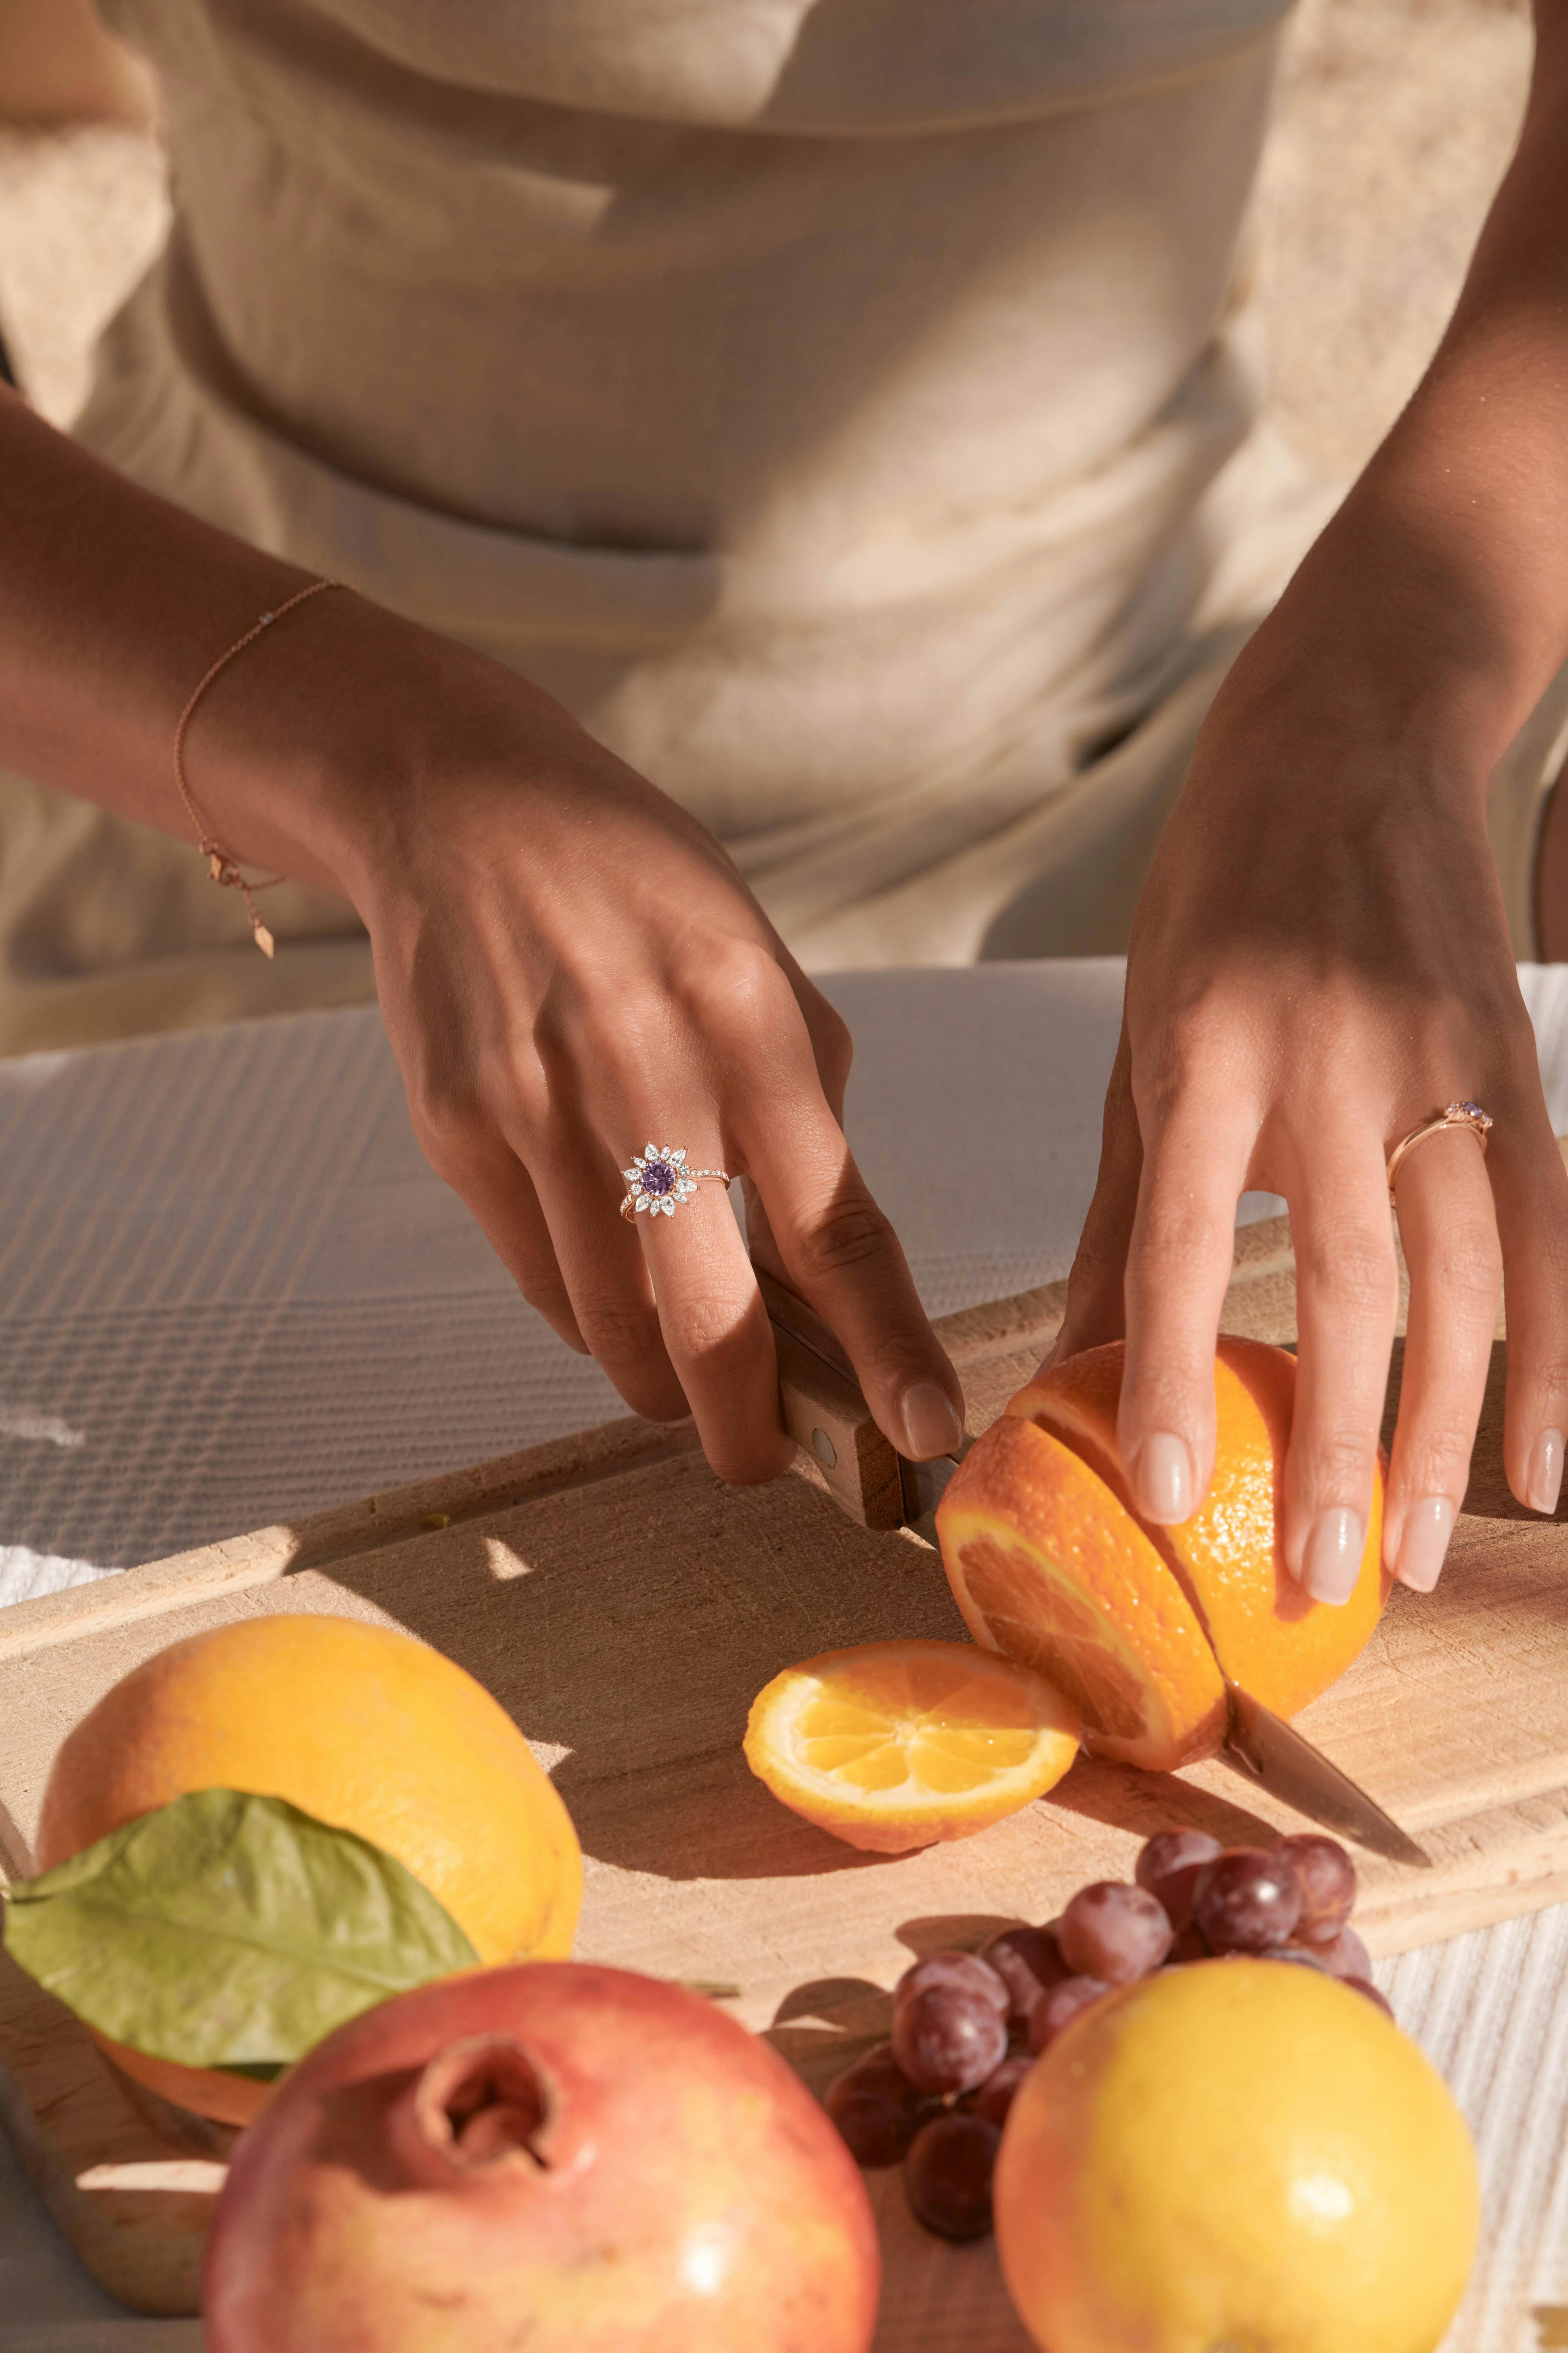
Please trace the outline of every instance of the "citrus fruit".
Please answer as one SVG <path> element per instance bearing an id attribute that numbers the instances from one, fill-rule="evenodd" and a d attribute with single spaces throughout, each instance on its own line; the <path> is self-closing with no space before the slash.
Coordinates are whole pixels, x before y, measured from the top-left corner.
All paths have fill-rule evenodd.
<path id="1" fill-rule="evenodd" d="M 1377 1624 L 1391 1582 L 1381 1567 L 1384 1482 L 1381 1463 L 1376 1472 L 1360 1577 L 1344 1606 L 1313 1602 L 1288 1571 L 1278 1541 L 1279 1492 L 1295 1396 L 1296 1359 L 1286 1349 L 1223 1335 L 1217 1345 L 1215 1375 L 1216 1426 L 1214 1472 L 1204 1502 L 1184 1524 L 1170 1528 L 1145 1524 L 1148 1535 L 1192 1599 L 1226 1674 L 1279 1713 L 1289 1717 L 1331 1683 L 1361 1651 Z M 1125 1508 L 1131 1507 L 1117 1453 L 1116 1427 L 1124 1352 L 1121 1342 L 1081 1354 L 1043 1372 L 1012 1399 L 1005 1411 L 1051 1431 L 1086 1461 Z"/>
<path id="2" fill-rule="evenodd" d="M 1294 1397 L 1295 1359 L 1284 1349 L 1224 1335 L 1215 1357 L 1216 1442 L 1214 1472 L 1203 1504 L 1181 1527 L 1159 1527 L 1133 1513 L 1117 1452 L 1116 1421 L 1125 1347 L 1120 1341 L 1082 1354 L 1037 1374 L 968 1453 L 937 1510 L 937 1532 L 953 1595 L 977 1641 L 1031 1664 L 1062 1685 L 1081 1710 L 1089 1748 L 1141 1766 L 1165 1770 L 1213 1752 L 1224 1732 L 1222 1672 L 1287 1718 L 1333 1682 L 1371 1638 L 1390 1588 L 1381 1564 L 1383 1475 L 1378 1469 L 1360 1579 L 1343 1608 L 1315 1603 L 1289 1576 L 1279 1543 L 1279 1502 Z M 1196 1644 L 1207 1655 L 1207 1675 L 1194 1664 Z"/>
<path id="3" fill-rule="evenodd" d="M 973 1834 L 1042 1795 L 1066 1773 L 1079 1747 L 1077 1715 L 1059 1692 L 1026 1668 L 957 1641 L 897 1641 L 829 1651 L 784 1670 L 763 1688 L 751 1708 L 743 1749 L 751 1767 L 780 1800 L 815 1824 L 858 1848 L 891 1853 Z"/>
<path id="4" fill-rule="evenodd" d="M 45 1791 L 37 1845 L 45 1871 L 126 1822 L 193 1790 L 219 1787 L 283 1799 L 324 1822 L 355 1832 L 398 1859 L 449 1912 L 484 1962 L 569 1954 L 582 1899 L 582 1857 L 568 1813 L 518 1728 L 495 1699 L 451 1660 L 403 1632 L 325 1614 L 262 1615 L 195 1636 L 158 1652 L 113 1685 L 60 1746 Z M 114 2045 L 111 2053 L 126 2072 L 178 2104 L 236 2124 L 249 2121 L 268 2088 L 216 2070 L 188 2069 Z"/>
<path id="5" fill-rule="evenodd" d="M 1478 2173 L 1468 2133 L 1449 2092 L 1422 2053 L 1370 2000 L 1317 1972 L 1274 1960 L 1212 1960 L 1147 1978 L 1095 2002 L 1051 2045 L 1014 2097 L 994 2175 L 997 2249 L 1010 2293 L 1036 2344 L 1059 2353 L 1434 2353 L 1458 2301 L 1473 2255 L 1479 2222 Z"/>
<path id="6" fill-rule="evenodd" d="M 949 1581 L 963 1616 L 980 1644 L 1035 1669 L 1064 1693 L 1082 1718 L 1085 1743 L 1097 1753 L 1152 1769 L 1169 1769 L 1212 1752 L 1223 1736 L 1227 1711 L 1224 1683 L 1201 1622 L 1182 1586 L 1144 1530 L 1089 1467 L 1058 1437 L 1027 1420 L 1004 1416 L 976 1442 L 954 1475 L 938 1509 L 937 1528 Z"/>

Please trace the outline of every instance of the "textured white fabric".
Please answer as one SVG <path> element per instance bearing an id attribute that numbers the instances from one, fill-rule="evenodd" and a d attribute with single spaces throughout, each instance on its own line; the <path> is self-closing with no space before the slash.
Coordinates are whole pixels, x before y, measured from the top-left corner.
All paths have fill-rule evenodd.
<path id="1" fill-rule="evenodd" d="M 426 1171 L 409 1135 L 395 1074 L 373 1011 L 233 1027 L 0 1065 L 0 1591 L 12 1600 L 127 1563 L 571 1430 L 619 1409 L 609 1387 L 526 1310 L 458 1203 Z M 1064 1272 L 1093 1183 L 1101 1093 L 1116 1042 L 1122 967 L 1109 960 L 842 976 L 828 986 L 858 1040 L 849 1125 L 861 1163 L 900 1227 L 928 1306 L 937 1313 Z M 1404 1957 L 1379 1972 L 1403 2019 L 1448 2074 L 1479 2136 L 1488 2204 L 1487 2249 L 1447 2353 L 1534 2353 L 1528 2306 L 1568 2301 L 1568 1906 Z M 195 2353 L 196 2333 L 89 2318 L 108 2308 L 67 2261 L 0 2147 L 0 2341 L 14 2353 Z M 1568 966 L 1523 971 L 1554 1124 L 1568 1130 Z"/>

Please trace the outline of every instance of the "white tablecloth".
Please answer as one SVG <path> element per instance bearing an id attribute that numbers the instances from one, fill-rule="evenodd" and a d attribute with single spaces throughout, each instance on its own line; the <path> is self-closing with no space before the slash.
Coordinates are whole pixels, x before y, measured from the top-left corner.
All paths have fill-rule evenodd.
<path id="1" fill-rule="evenodd" d="M 567 1431 L 620 1410 L 609 1386 L 520 1303 L 499 1261 L 419 1156 L 374 1011 L 254 1024 L 0 1065 L 0 1603 Z M 1117 1037 L 1121 967 L 1111 960 L 851 976 L 827 984 L 858 1041 L 848 1124 L 867 1177 L 898 1224 L 927 1306 L 935 1314 L 1064 1273 L 1092 1187 L 1102 1090 Z M 1534 2353 L 1530 2306 L 1568 2298 L 1568 1907 L 1405 1957 L 1378 1972 L 1398 2010 L 1453 2083 L 1479 2138 L 1488 2205 L 1488 2246 L 1450 2353 Z M 0 2346 L 5 2353 L 161 2353 L 199 2345 L 195 2326 L 129 2322 L 112 2310 L 57 2242 L 0 2142 Z M 1568 966 L 1523 973 L 1556 1126 L 1568 1130 Z"/>

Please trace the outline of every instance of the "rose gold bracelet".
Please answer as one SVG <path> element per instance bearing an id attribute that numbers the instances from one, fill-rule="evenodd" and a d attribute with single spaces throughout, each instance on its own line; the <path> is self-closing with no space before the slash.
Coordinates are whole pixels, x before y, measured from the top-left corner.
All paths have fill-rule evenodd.
<path id="1" fill-rule="evenodd" d="M 202 698 L 226 667 L 279 619 L 309 598 L 344 584 L 330 579 L 320 579 L 297 591 L 275 608 L 263 613 L 255 625 L 215 661 L 196 685 L 177 722 L 173 752 L 174 776 L 183 802 L 195 829 L 200 851 L 207 859 L 211 878 L 218 886 L 238 890 L 244 899 L 256 944 L 268 959 L 275 955 L 275 941 L 255 904 L 255 894 L 286 880 L 282 875 L 248 880 L 236 861 L 212 836 L 190 786 L 184 769 L 184 751 L 187 727 Z"/>

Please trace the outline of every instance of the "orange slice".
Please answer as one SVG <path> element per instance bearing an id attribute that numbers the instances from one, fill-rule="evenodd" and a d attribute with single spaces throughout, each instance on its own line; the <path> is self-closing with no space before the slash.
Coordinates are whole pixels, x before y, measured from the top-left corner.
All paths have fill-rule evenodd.
<path id="1" fill-rule="evenodd" d="M 1289 1575 L 1278 1545 L 1279 1499 L 1293 1409 L 1296 1366 L 1290 1353 L 1265 1343 L 1226 1335 L 1218 1341 L 1215 1366 L 1216 1444 L 1214 1473 L 1204 1504 L 1184 1525 L 1168 1529 L 1143 1524 L 1150 1541 L 1190 1599 L 1226 1674 L 1263 1703 L 1289 1718 L 1333 1682 L 1364 1647 L 1377 1623 L 1392 1582 L 1381 1569 L 1384 1474 L 1377 1472 L 1359 1581 L 1344 1607 L 1313 1602 Z M 1117 1452 L 1116 1426 L 1124 1350 L 1120 1341 L 1079 1355 L 1041 1373 L 1012 1399 L 1005 1412 L 1049 1432 L 1081 1458 L 1125 1510 L 1129 1499 Z"/>
<path id="2" fill-rule="evenodd" d="M 1037 1671 L 1073 1702 L 1084 1723 L 1084 1745 L 1095 1753 L 1151 1769 L 1168 1770 L 1214 1751 L 1223 1736 L 1226 1706 L 1224 1682 L 1197 1614 L 1176 1577 L 1134 1518 L 1077 1453 L 1027 1419 L 1002 1418 L 973 1446 L 947 1488 L 935 1521 L 943 1560 L 956 1601 L 977 1641 Z"/>
<path id="3" fill-rule="evenodd" d="M 971 1835 L 1038 1798 L 1065 1775 L 1080 1745 L 1078 1717 L 1058 1691 L 1028 1669 L 963 1642 L 896 1641 L 829 1651 L 786 1669 L 760 1692 L 750 1713 L 743 1751 L 752 1768 L 783 1804 L 858 1849 L 891 1853 Z"/>

